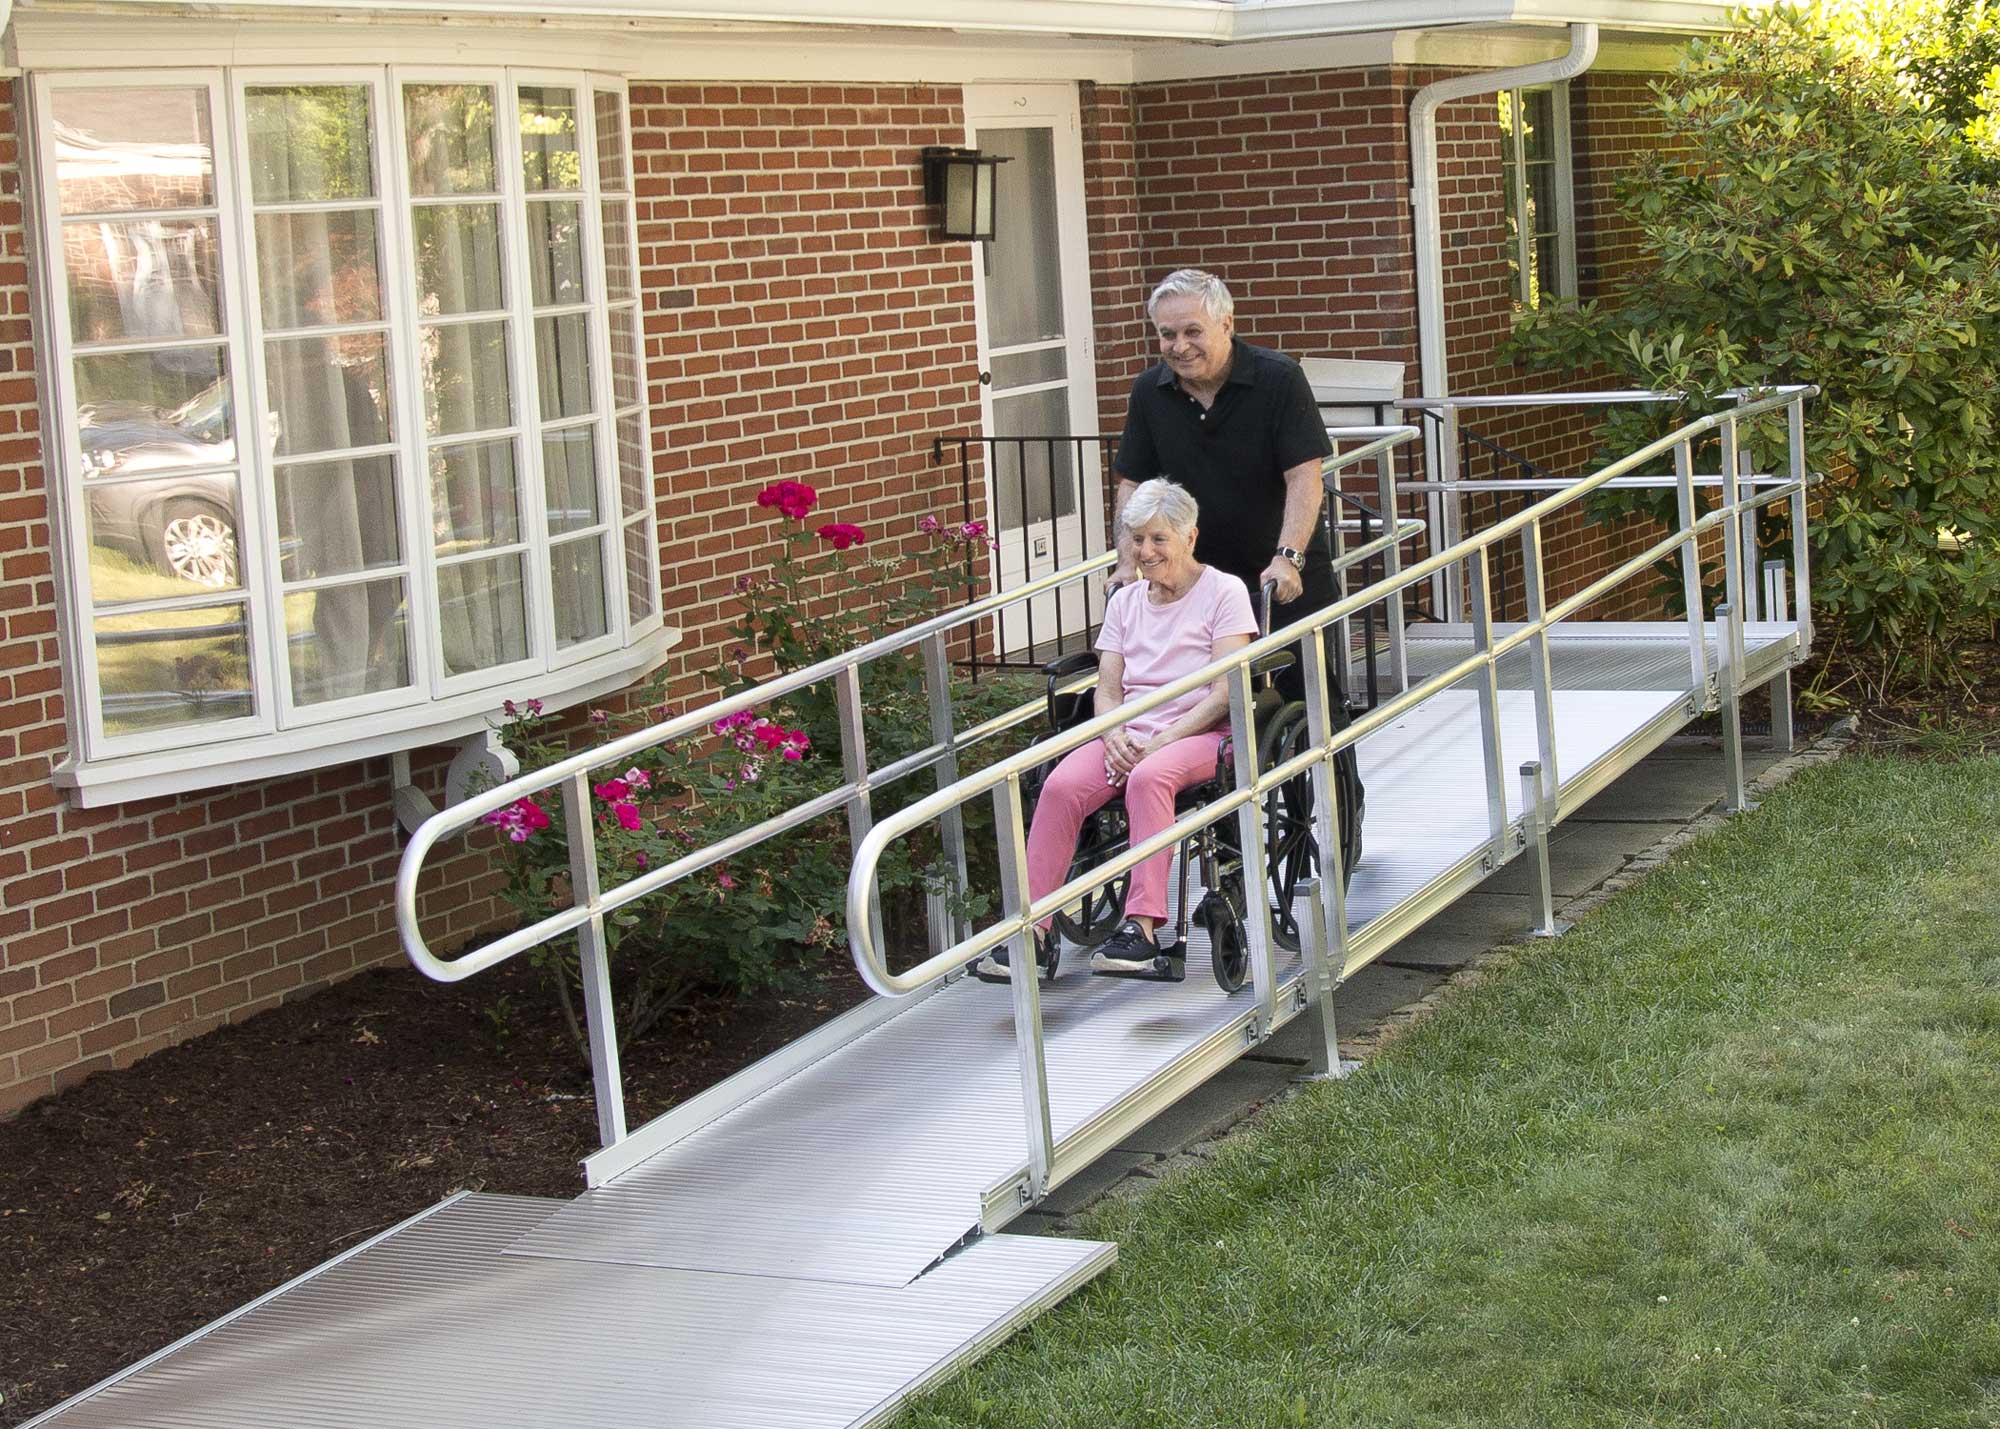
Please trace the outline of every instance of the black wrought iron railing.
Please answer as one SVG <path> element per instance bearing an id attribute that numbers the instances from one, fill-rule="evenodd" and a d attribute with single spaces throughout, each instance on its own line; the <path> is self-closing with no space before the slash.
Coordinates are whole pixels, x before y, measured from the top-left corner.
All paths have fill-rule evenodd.
<path id="1" fill-rule="evenodd" d="M 933 460 L 957 467 L 963 523 L 980 521 L 991 538 L 993 589 L 1009 589 L 1102 552 L 1108 544 L 1109 464 L 1118 438 L 1096 434 L 1063 436 L 937 436 L 932 443 Z M 1017 631 L 995 628 L 990 648 L 978 645 L 960 663 L 976 673 L 983 668 L 1036 668 L 1057 655 L 1087 646 L 1093 631 L 1088 600 L 1053 598 L 1024 603 Z M 967 541 L 963 548 L 963 581 L 967 603 L 987 593 L 981 542 Z"/>

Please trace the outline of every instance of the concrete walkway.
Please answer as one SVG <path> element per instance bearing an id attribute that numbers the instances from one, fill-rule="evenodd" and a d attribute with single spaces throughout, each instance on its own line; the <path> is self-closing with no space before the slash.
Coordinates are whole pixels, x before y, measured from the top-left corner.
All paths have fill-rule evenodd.
<path id="1" fill-rule="evenodd" d="M 1556 829 L 1550 843 L 1551 873 L 1559 916 L 1574 919 L 1629 884 L 1721 817 L 1723 759 L 1717 739 L 1678 736 L 1635 767 Z M 1344 1058 L 1365 1059 L 1384 1039 L 1420 1017 L 1448 990 L 1447 983 L 1498 948 L 1521 939 L 1531 922 L 1532 871 L 1526 858 L 1517 858 L 1338 989 L 1334 1005 Z M 1309 1022 L 1301 1018 L 1149 1123 L 1008 1228 L 1014 1232 L 1064 1232 L 1070 1219 L 1106 1194 L 1136 1194 L 1181 1158 L 1206 1154 L 1217 1138 L 1262 1105 L 1292 1090 L 1306 1070 Z M 1753 798 L 1807 765 L 1836 757 L 1851 744 L 1852 735 L 1840 728 L 1790 755 L 1745 749 L 1745 773 Z"/>

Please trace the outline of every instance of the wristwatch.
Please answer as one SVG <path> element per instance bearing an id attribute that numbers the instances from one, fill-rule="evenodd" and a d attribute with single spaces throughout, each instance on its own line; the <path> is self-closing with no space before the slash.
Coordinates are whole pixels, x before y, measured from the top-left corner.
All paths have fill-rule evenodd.
<path id="1" fill-rule="evenodd" d="M 1288 546 L 1281 545 L 1276 550 L 1276 555 L 1288 561 L 1298 570 L 1302 571 L 1307 559 L 1303 552 Z"/>

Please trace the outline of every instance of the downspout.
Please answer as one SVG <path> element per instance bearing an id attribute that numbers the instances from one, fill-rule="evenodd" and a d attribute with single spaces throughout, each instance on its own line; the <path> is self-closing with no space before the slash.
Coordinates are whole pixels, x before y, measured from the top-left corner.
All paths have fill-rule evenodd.
<path id="1" fill-rule="evenodd" d="M 1436 133 L 1436 111 L 1453 100 L 1571 79 L 1587 71 L 1598 53 L 1598 27 L 1590 22 L 1570 25 L 1571 48 L 1555 59 L 1517 67 L 1449 77 L 1421 88 L 1412 100 L 1410 110 L 1411 195 L 1419 337 L 1421 396 L 1449 396 Z M 1442 422 L 1424 423 L 1426 470 L 1444 481 L 1456 477 L 1457 448 L 1455 415 L 1445 412 Z M 1441 550 L 1458 540 L 1456 504 L 1433 492 L 1430 514 L 1433 550 Z M 1436 595 L 1449 597 L 1439 606 L 1450 610 L 1447 618 L 1458 619 L 1456 593 L 1440 575 Z"/>

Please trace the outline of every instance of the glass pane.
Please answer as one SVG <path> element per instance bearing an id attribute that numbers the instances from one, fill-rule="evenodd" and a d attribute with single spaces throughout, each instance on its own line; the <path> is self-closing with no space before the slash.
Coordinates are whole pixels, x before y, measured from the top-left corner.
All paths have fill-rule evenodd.
<path id="1" fill-rule="evenodd" d="M 521 538 L 514 447 L 510 439 L 436 449 L 431 453 L 431 481 L 433 533 L 437 553 L 444 556 L 489 546 L 514 544 Z"/>
<path id="2" fill-rule="evenodd" d="M 653 578 L 658 555 L 647 538 L 645 522 L 641 520 L 625 526 L 623 534 L 623 542 L 629 619 L 636 623 L 650 616 L 654 611 Z"/>
<path id="3" fill-rule="evenodd" d="M 382 314 L 376 215 L 370 210 L 257 215 L 256 248 L 262 317 L 267 329 L 284 329 L 380 321 Z"/>
<path id="4" fill-rule="evenodd" d="M 599 187 L 602 192 L 630 192 L 630 187 L 626 163 L 623 106 L 619 95 L 614 91 L 594 90 L 595 135 Z"/>
<path id="5" fill-rule="evenodd" d="M 280 87 L 253 87 L 245 91 L 252 198 L 258 204 L 367 198 L 373 196 L 371 96 L 368 88 L 358 85 L 304 85 Z"/>
<path id="6" fill-rule="evenodd" d="M 1531 295 L 1531 302 L 1538 303 L 1544 297 L 1553 297 L 1560 292 L 1560 278 L 1557 251 L 1557 239 L 1553 236 L 1544 236 L 1534 240 L 1533 251 L 1534 275 L 1534 290 Z"/>
<path id="7" fill-rule="evenodd" d="M 1496 95 L 1497 116 L 1497 126 L 1499 130 L 1503 171 L 1509 171 L 1518 160 L 1517 137 L 1515 131 L 1515 91 L 1502 91 Z"/>
<path id="8" fill-rule="evenodd" d="M 1557 225 L 1558 216 L 1555 195 L 1555 174 L 1552 164 L 1530 165 L 1526 171 L 1528 202 L 1528 230 L 1532 235 L 1553 232 Z"/>
<path id="9" fill-rule="evenodd" d="M 146 219 L 125 221 L 103 220 L 63 225 L 63 241 L 72 334 L 77 343 L 137 339 L 165 339 L 212 335 L 220 332 L 220 296 L 217 228 L 214 219 L 183 221 Z"/>
<path id="10" fill-rule="evenodd" d="M 1554 153 L 1554 130 L 1553 95 L 1549 90 L 1521 91 L 1523 153 L 1529 162 L 1550 160 Z"/>
<path id="11" fill-rule="evenodd" d="M 302 706 L 406 687 L 410 682 L 405 581 L 398 577 L 290 593 L 285 598 L 288 661 L 293 702 Z"/>
<path id="12" fill-rule="evenodd" d="M 387 444 L 392 438 L 384 334 L 354 333 L 334 337 L 276 339 L 265 343 L 270 428 L 279 457 Z"/>
<path id="13" fill-rule="evenodd" d="M 85 476 L 232 464 L 236 458 L 229 382 L 222 348 L 207 347 L 156 352 L 124 352 L 77 357 L 75 364 L 83 468 Z"/>
<path id="14" fill-rule="evenodd" d="M 594 410 L 589 370 L 587 314 L 579 313 L 535 319 L 536 358 L 541 417 L 546 420 L 582 415 Z"/>
<path id="15" fill-rule="evenodd" d="M 599 523 L 595 461 L 595 425 L 545 434 L 542 441 L 548 526 L 552 536 L 579 530 Z"/>
<path id="16" fill-rule="evenodd" d="M 552 589 L 558 645 L 565 647 L 602 636 L 608 629 L 603 577 L 603 537 L 592 537 L 556 545 L 551 551 Z"/>
<path id="17" fill-rule="evenodd" d="M 201 608 L 104 617 L 93 622 L 101 702 L 106 731 L 114 736 L 179 725 L 209 723 L 253 715 L 244 605 L 237 603 Z"/>
<path id="18" fill-rule="evenodd" d="M 500 310 L 506 305 L 499 246 L 498 206 L 491 204 L 452 204 L 419 207 L 413 211 L 419 310 L 425 317 Z"/>
<path id="19" fill-rule="evenodd" d="M 629 222 L 629 204 L 623 200 L 607 200 L 601 204 L 602 237 L 605 259 L 607 297 L 611 302 L 630 301 L 636 297 L 636 277 Z"/>
<path id="20" fill-rule="evenodd" d="M 403 95 L 412 193 L 419 195 L 496 192 L 497 167 L 495 158 L 494 89 L 482 84 L 415 84 L 404 86 Z"/>
<path id="21" fill-rule="evenodd" d="M 642 395 L 640 373 L 640 338 L 637 309 L 633 307 L 612 308 L 608 313 L 612 368 L 612 394 L 614 407 L 620 409 L 639 405 Z"/>
<path id="22" fill-rule="evenodd" d="M 1009 216 L 996 238 L 985 246 L 987 269 L 987 304 L 991 347 L 1007 347 L 1063 336 L 1062 279 L 1058 242 L 1053 136 L 1048 128 L 982 130 L 979 139 L 981 148 L 1013 160 L 999 165 L 994 209 Z"/>
<path id="23" fill-rule="evenodd" d="M 223 473 L 92 484 L 87 490 L 91 600 L 97 606 L 190 595 L 206 590 L 239 589 L 239 508 L 236 476 Z"/>
<path id="24" fill-rule="evenodd" d="M 1068 433 L 1068 396 L 1066 388 L 996 399 L 993 404 L 995 436 L 1024 438 L 1020 443 L 1003 440 L 995 445 L 991 475 L 1000 530 L 1014 530 L 1023 525 L 1074 514 L 1079 504 L 1073 444 L 1066 440 L 1044 440 Z"/>
<path id="25" fill-rule="evenodd" d="M 396 566 L 401 562 L 395 458 L 387 454 L 359 459 L 295 464 L 277 468 L 275 479 L 281 577 L 288 583 Z"/>
<path id="26" fill-rule="evenodd" d="M 520 128 L 525 188 L 530 192 L 575 191 L 581 188 L 581 164 L 577 138 L 577 113 L 574 89 L 525 85 L 518 90 Z"/>
<path id="27" fill-rule="evenodd" d="M 990 368 L 993 388 L 1002 391 L 1019 386 L 1065 379 L 1068 355 L 1064 346 L 1037 351 L 996 356 L 991 359 Z"/>
<path id="28" fill-rule="evenodd" d="M 61 88 L 52 93 L 58 205 L 64 214 L 157 210 L 213 206 L 211 129 L 208 92 L 202 88 Z"/>
<path id="29" fill-rule="evenodd" d="M 455 676 L 525 660 L 528 651 L 521 555 L 512 555 L 445 566 L 438 570 L 440 622 L 446 674 Z"/>
<path id="30" fill-rule="evenodd" d="M 512 424 L 507 328 L 503 320 L 426 327 L 421 331 L 422 379 L 428 432 L 437 435 L 496 429 Z"/>
<path id="31" fill-rule="evenodd" d="M 621 508 L 622 514 L 629 517 L 642 513 L 648 507 L 650 495 L 650 464 L 641 414 L 633 413 L 620 417 L 617 421 L 618 467 Z"/>
<path id="32" fill-rule="evenodd" d="M 528 206 L 529 252 L 534 306 L 539 308 L 585 301 L 581 205 L 572 201 L 531 202 Z"/>

